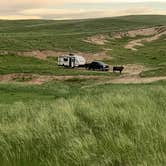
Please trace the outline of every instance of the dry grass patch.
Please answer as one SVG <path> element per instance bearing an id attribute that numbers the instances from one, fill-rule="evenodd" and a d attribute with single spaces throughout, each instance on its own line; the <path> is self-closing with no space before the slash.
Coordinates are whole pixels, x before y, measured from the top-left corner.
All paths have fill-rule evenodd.
<path id="1" fill-rule="evenodd" d="M 108 41 L 109 38 L 111 38 L 107 35 L 99 34 L 94 36 L 88 37 L 84 40 L 83 41 L 93 44 L 98 45 L 105 45 Z"/>

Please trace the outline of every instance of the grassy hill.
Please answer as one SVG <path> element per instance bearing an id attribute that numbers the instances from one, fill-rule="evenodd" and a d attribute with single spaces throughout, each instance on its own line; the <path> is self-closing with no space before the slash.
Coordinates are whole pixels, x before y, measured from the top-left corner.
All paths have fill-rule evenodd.
<path id="1" fill-rule="evenodd" d="M 80 20 L 63 21 L 43 20 L 30 20 L 10 21 L 0 20 L 0 50 L 32 50 L 36 49 L 45 50 L 64 50 L 68 51 L 70 46 L 75 51 L 95 52 L 100 50 L 100 48 L 94 45 L 90 45 L 82 41 L 84 37 L 99 33 L 105 34 L 111 34 L 116 31 L 125 31 L 131 29 L 160 25 L 166 25 L 166 16 L 125 16 L 127 17 L 104 18 L 100 19 Z"/>
<path id="2" fill-rule="evenodd" d="M 129 30 L 138 29 L 144 27 L 152 27 L 157 26 L 166 25 L 166 16 L 143 16 L 129 16 L 109 18 L 94 19 L 76 20 L 66 20 L 62 21 L 46 20 L 18 20 L 14 21 L 0 20 L 0 52 L 9 51 L 14 54 L 18 51 L 48 50 L 63 51 L 67 51 L 71 50 L 75 52 L 80 51 L 80 52 L 89 53 L 99 53 L 105 48 L 112 49 L 111 51 L 107 51 L 107 55 L 113 57 L 113 60 L 107 59 L 103 60 L 111 65 L 128 64 L 141 64 L 152 70 L 140 74 L 143 76 L 165 76 L 166 66 L 164 62 L 166 54 L 165 50 L 166 48 L 164 37 L 162 39 L 154 41 L 149 43 L 145 43 L 145 47 L 139 47 L 139 51 L 135 52 L 128 50 L 123 47 L 126 43 L 134 39 L 131 38 L 125 38 L 117 40 L 113 40 L 109 39 L 107 44 L 103 45 L 103 46 L 90 43 L 83 41 L 86 37 L 95 35 L 96 34 L 109 35 L 110 37 L 116 32 L 125 32 Z M 12 73 L 21 71 L 26 73 L 53 74 L 58 74 L 56 75 L 64 74 L 64 72 L 56 67 L 56 59 L 45 62 L 40 61 L 40 65 L 36 65 L 36 59 L 14 56 L 14 62 L 12 56 L 9 56 L 5 58 L 1 57 L 0 60 L 0 74 L 8 73 Z M 80 74 L 80 72 L 73 72 L 69 71 L 72 75 L 73 73 Z M 17 62 L 21 61 L 21 67 Z M 85 74 L 89 74 L 87 71 Z M 83 73 L 85 71 L 80 71 Z"/>

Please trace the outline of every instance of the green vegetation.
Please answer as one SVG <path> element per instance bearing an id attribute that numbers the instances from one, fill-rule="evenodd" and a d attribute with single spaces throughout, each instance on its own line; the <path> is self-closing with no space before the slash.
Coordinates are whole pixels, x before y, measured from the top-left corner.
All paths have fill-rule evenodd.
<path id="1" fill-rule="evenodd" d="M 144 43 L 144 46 L 140 47 L 136 47 L 138 48 L 138 51 L 134 51 L 127 49 L 124 48 L 125 44 L 134 39 L 132 38 L 121 38 L 123 39 L 110 40 L 110 42 L 106 46 L 113 49 L 109 52 L 113 57 L 114 58 L 110 61 L 107 61 L 107 63 L 114 64 L 141 64 L 147 67 L 148 68 L 154 68 L 151 70 L 149 70 L 142 73 L 141 76 L 165 76 L 166 70 L 166 47 L 165 40 L 164 38 L 160 38 L 162 39 L 147 43 Z"/>
<path id="2" fill-rule="evenodd" d="M 83 69 L 70 69 L 62 67 L 59 67 L 57 64 L 57 59 L 48 58 L 47 60 L 42 60 L 32 57 L 27 57 L 11 55 L 1 55 L 0 58 L 0 74 L 20 73 L 27 73 L 49 75 L 109 75 L 115 75 L 107 72 L 102 72 L 91 71 Z"/>
<path id="3" fill-rule="evenodd" d="M 165 60 L 166 56 L 165 48 L 166 49 L 165 41 L 164 37 L 158 40 L 149 43 L 145 43 L 145 47 L 139 47 L 139 51 L 133 51 L 125 49 L 124 45 L 128 42 L 134 39 L 130 38 L 126 38 L 114 40 L 110 39 L 109 43 L 103 46 L 99 46 L 94 44 L 87 43 L 83 41 L 87 36 L 91 36 L 97 34 L 106 34 L 111 36 L 113 32 L 124 31 L 135 29 L 143 27 L 149 27 L 161 25 L 166 25 L 166 16 L 148 16 L 128 16 L 122 17 L 108 18 L 84 20 L 66 20 L 62 21 L 44 20 L 28 20 L 10 21 L 0 20 L 0 48 L 1 52 L 8 51 L 14 54 L 16 51 L 45 50 L 69 51 L 71 47 L 74 52 L 77 51 L 93 53 L 97 53 L 102 51 L 103 47 L 112 49 L 112 51 L 108 51 L 108 55 L 110 55 L 114 58 L 111 60 L 104 60 L 108 63 L 112 65 L 121 64 L 141 64 L 151 69 L 150 71 L 143 72 L 140 76 L 165 76 L 166 68 Z M 0 58 L 0 73 L 2 74 L 18 72 L 30 73 L 49 74 L 61 75 L 90 74 L 94 74 L 94 73 L 86 71 L 60 70 L 62 69 L 56 67 L 52 59 L 46 62 L 32 58 L 27 58 L 13 57 L 9 56 L 5 58 L 4 56 Z M 3 62 L 6 61 L 7 63 Z"/>
<path id="4" fill-rule="evenodd" d="M 155 77 L 160 76 L 165 76 L 166 74 L 166 68 L 164 65 L 163 67 L 150 70 L 145 71 L 140 74 L 142 78 L 143 77 L 150 77 L 157 76 Z"/>
<path id="5" fill-rule="evenodd" d="M 89 87 L 84 87 L 94 83 L 84 80 L 72 80 L 65 82 L 50 83 L 40 86 L 28 86 L 16 84 L 0 84 L 0 118 L 0 159 L 1 165 L 8 166 L 30 166 L 42 165 L 49 166 L 57 165 L 62 166 L 94 165 L 109 166 L 125 166 L 141 165 L 162 166 L 166 165 L 166 144 L 165 140 L 166 106 L 165 102 L 166 98 L 166 86 L 165 82 L 159 82 L 154 84 L 142 85 L 96 85 Z"/>
<path id="6" fill-rule="evenodd" d="M 81 41 L 85 37 L 100 33 L 105 34 L 111 34 L 116 31 L 124 31 L 137 28 L 144 27 L 149 27 L 157 25 L 166 25 L 166 16 L 129 16 L 125 17 L 105 18 L 100 19 L 80 20 L 61 21 L 45 20 L 32 20 L 10 21 L 0 20 L 0 50 L 24 50 L 22 51 L 29 50 L 63 50 L 68 51 L 70 46 L 74 51 L 91 52 L 95 52 L 100 50 L 100 47 Z"/>
<path id="7" fill-rule="evenodd" d="M 104 60 L 111 65 L 136 64 L 141 64 L 150 70 L 141 73 L 141 77 L 158 76 L 165 76 L 166 70 L 166 52 L 165 37 L 149 43 L 145 43 L 145 47 L 139 47 L 138 51 L 125 50 L 124 45 L 133 39 L 128 37 L 116 40 L 110 39 L 108 43 L 103 46 L 99 46 L 89 43 L 83 42 L 83 38 L 97 34 L 106 34 L 110 36 L 116 31 L 124 31 L 144 27 L 150 27 L 158 25 L 166 25 L 166 16 L 127 16 L 123 17 L 83 20 L 58 21 L 46 20 L 32 20 L 10 21 L 0 20 L 0 53 L 3 54 L 3 51 L 9 51 L 8 55 L 0 55 L 0 80 L 2 75 L 16 73 L 29 73 L 28 77 L 24 77 L 14 78 L 17 83 L 0 83 L 0 162 L 2 166 L 148 166 L 166 166 L 166 82 L 162 81 L 149 84 L 105 84 L 97 79 L 85 79 L 73 78 L 68 80 L 54 81 L 49 82 L 42 85 L 30 85 L 23 83 L 31 79 L 31 74 L 52 75 L 91 75 L 114 76 L 116 75 L 108 72 L 96 72 L 79 69 L 80 70 L 65 69 L 57 66 L 57 59 L 52 57 L 43 60 L 32 57 L 19 56 L 15 55 L 16 51 L 45 50 L 68 51 L 71 46 L 74 51 L 94 53 L 102 51 L 104 48 L 113 49 L 107 53 L 114 58 Z"/>

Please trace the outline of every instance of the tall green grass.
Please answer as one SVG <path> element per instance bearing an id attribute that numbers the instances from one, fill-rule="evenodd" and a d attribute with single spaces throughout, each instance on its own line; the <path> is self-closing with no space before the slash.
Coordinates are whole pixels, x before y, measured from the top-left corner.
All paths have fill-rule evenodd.
<path id="1" fill-rule="evenodd" d="M 1 102 L 0 107 L 0 161 L 2 166 L 72 166 L 148 166 L 166 166 L 166 90 L 164 82 L 159 84 L 139 85 L 102 85 L 84 89 L 84 85 L 80 88 L 80 92 L 73 88 L 73 91 L 77 91 L 74 96 L 69 96 L 65 98 L 61 95 L 57 98 L 53 100 L 40 100 L 34 99 L 26 101 L 19 99 L 12 104 L 6 104 Z"/>

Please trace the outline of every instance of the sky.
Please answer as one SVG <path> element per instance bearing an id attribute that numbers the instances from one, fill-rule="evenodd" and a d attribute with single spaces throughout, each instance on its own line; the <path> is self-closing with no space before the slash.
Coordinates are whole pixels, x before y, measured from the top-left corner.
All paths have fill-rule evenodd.
<path id="1" fill-rule="evenodd" d="M 127 15 L 133 15 L 142 14 L 140 15 L 149 14 L 155 14 L 166 15 L 166 0 L 0 0 L 0 19 L 52 19 L 56 20 L 69 19 L 79 19 L 90 18 L 111 17 Z"/>

